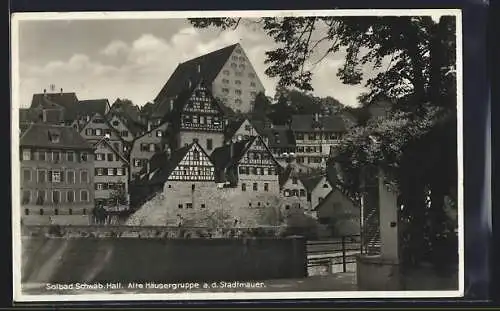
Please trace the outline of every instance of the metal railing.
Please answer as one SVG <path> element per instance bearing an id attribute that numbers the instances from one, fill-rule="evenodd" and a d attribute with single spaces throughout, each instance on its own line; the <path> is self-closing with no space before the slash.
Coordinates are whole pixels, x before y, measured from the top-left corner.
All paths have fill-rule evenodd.
<path id="1" fill-rule="evenodd" d="M 352 264 L 356 263 L 356 255 L 361 253 L 361 239 L 360 235 L 351 235 L 349 236 L 342 236 L 342 237 L 327 241 L 307 241 L 307 262 L 308 268 L 322 266 L 327 266 L 327 273 L 332 273 L 332 267 L 336 265 L 342 265 L 342 272 L 348 272 L 348 264 Z"/>

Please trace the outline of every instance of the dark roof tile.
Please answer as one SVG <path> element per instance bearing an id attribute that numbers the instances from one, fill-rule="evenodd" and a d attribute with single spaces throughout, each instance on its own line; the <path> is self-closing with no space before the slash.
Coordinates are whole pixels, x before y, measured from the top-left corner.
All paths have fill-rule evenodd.
<path id="1" fill-rule="evenodd" d="M 91 149 L 93 148 L 73 127 L 53 125 L 38 123 L 34 123 L 24 132 L 20 139 L 20 146 L 29 146 L 45 148 L 83 149 Z M 52 142 L 50 138 L 54 135 L 59 135 L 59 140 L 56 142 Z"/>
<path id="2" fill-rule="evenodd" d="M 294 131 L 309 131 L 321 130 L 325 131 L 346 132 L 346 126 L 345 122 L 343 118 L 337 115 L 323 116 L 319 116 L 316 122 L 314 115 L 292 115 L 291 129 Z"/>
<path id="3" fill-rule="evenodd" d="M 92 116 L 96 113 L 98 113 L 104 116 L 107 112 L 107 108 L 109 107 L 109 103 L 107 99 L 92 99 L 90 100 L 80 100 L 78 104 L 77 113 L 81 115 L 88 115 Z"/>
<path id="4" fill-rule="evenodd" d="M 172 97 L 177 95 L 185 89 L 187 81 L 190 80 L 193 84 L 197 83 L 201 80 L 211 83 L 217 76 L 235 48 L 239 44 L 234 44 L 179 64 L 159 93 L 155 99 L 155 103 L 160 104 L 166 98 Z"/>

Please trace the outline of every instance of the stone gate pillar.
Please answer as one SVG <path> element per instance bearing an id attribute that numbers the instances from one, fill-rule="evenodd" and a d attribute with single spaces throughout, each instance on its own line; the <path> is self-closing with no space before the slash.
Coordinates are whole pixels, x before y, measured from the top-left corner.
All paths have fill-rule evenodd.
<path id="1" fill-rule="evenodd" d="M 400 279 L 400 272 L 399 265 L 400 261 L 399 254 L 399 222 L 397 198 L 398 196 L 396 191 L 389 188 L 385 183 L 383 173 L 379 170 L 377 178 L 378 181 L 375 193 L 371 191 L 367 191 L 367 195 L 376 196 L 377 198 L 374 203 L 378 205 L 378 226 L 380 241 L 380 251 L 377 253 L 362 253 L 357 258 L 357 281 L 358 289 L 368 291 L 383 290 L 387 291 L 394 290 L 402 290 L 402 285 Z M 364 201 L 373 201 L 373 197 L 372 196 Z"/>

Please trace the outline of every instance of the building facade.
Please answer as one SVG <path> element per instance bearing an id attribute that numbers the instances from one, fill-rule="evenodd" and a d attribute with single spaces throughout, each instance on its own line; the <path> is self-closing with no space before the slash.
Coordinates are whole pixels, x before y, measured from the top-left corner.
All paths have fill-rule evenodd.
<path id="1" fill-rule="evenodd" d="M 340 237 L 360 234 L 361 214 L 360 206 L 354 202 L 336 188 L 333 188 L 328 194 L 314 209 L 318 220 L 322 224 L 328 225 L 335 236 Z"/>
<path id="2" fill-rule="evenodd" d="M 313 115 L 296 115 L 292 116 L 291 129 L 293 132 L 296 144 L 294 153 L 295 161 L 299 164 L 314 168 L 326 168 L 326 163 L 333 147 L 338 145 L 343 135 L 346 131 L 346 127 L 344 121 L 341 117 L 335 115 L 327 116 L 320 116 L 318 113 Z"/>
<path id="3" fill-rule="evenodd" d="M 222 146 L 224 141 L 225 121 L 224 113 L 220 106 L 220 104 L 212 95 L 209 89 L 202 84 L 199 84 L 188 89 L 174 102 L 174 106 L 170 116 L 172 124 L 172 138 L 171 145 L 174 150 L 190 144 L 194 141 L 197 141 L 209 155 L 215 148 Z"/>
<path id="4" fill-rule="evenodd" d="M 287 167 L 286 171 L 282 174 L 280 183 L 281 189 L 281 193 L 283 201 L 284 209 L 286 214 L 297 213 L 310 213 L 310 204 L 308 200 L 307 190 L 301 179 L 299 175 L 289 167 Z"/>
<path id="5" fill-rule="evenodd" d="M 127 206 L 129 201 L 128 186 L 129 176 L 128 178 L 129 164 L 125 157 L 117 150 L 113 147 L 112 143 L 107 138 L 103 138 L 94 145 L 95 153 L 94 169 L 95 203 L 106 208 L 121 207 Z"/>
<path id="6" fill-rule="evenodd" d="M 225 106 L 236 112 L 249 113 L 252 109 L 252 104 L 256 96 L 260 92 L 265 93 L 264 87 L 251 63 L 240 44 L 234 44 L 226 47 L 179 64 L 167 82 L 156 97 L 154 101 L 156 108 L 154 113 L 157 118 L 161 118 L 171 110 L 170 106 L 170 102 L 176 99 L 185 88 L 188 80 L 195 84 L 203 80 L 208 88 L 210 88 L 214 97 L 221 99 Z"/>
<path id="7" fill-rule="evenodd" d="M 132 144 L 132 148 L 130 152 L 130 176 L 131 180 L 136 180 L 141 170 L 147 169 L 147 166 L 153 156 L 158 152 L 169 151 L 167 136 L 167 131 L 169 123 L 164 122 L 164 123 L 140 136 L 136 137 Z"/>
<path id="8" fill-rule="evenodd" d="M 32 124 L 20 138 L 21 174 L 21 201 L 23 220 L 48 224 L 54 216 L 63 215 L 78 216 L 90 214 L 94 205 L 94 159 L 92 146 L 72 127 L 43 124 Z"/>

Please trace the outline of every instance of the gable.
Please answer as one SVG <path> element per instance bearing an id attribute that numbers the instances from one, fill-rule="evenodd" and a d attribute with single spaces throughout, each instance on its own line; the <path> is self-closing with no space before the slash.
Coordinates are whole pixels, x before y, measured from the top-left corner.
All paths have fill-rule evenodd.
<path id="1" fill-rule="evenodd" d="M 247 139 L 252 136 L 256 136 L 259 135 L 254 127 L 249 121 L 247 118 L 240 126 L 236 131 L 232 137 L 237 139 L 241 137 L 239 140 Z"/>
<path id="2" fill-rule="evenodd" d="M 245 66 L 238 68 L 244 72 L 245 77 L 241 78 L 246 78 L 252 75 L 252 81 L 256 83 L 255 88 L 257 94 L 259 90 L 264 90 L 264 86 L 261 81 L 256 71 L 241 45 L 237 44 L 231 53 L 218 73 L 214 80 L 219 81 L 227 77 L 224 73 L 224 70 L 229 70 L 234 69 L 235 63 L 237 67 L 238 66 Z"/>
<path id="3" fill-rule="evenodd" d="M 190 113 L 194 112 L 195 113 L 199 112 L 208 113 L 220 113 L 221 110 L 216 101 L 213 97 L 208 89 L 204 86 L 198 85 L 192 92 L 189 98 L 183 107 L 182 112 L 186 113 L 186 112 Z"/>
<path id="4" fill-rule="evenodd" d="M 122 163 L 128 165 L 129 163 L 125 157 L 123 156 L 121 152 L 114 147 L 112 146 L 113 142 L 109 142 L 105 140 L 107 139 L 102 139 L 102 140 L 96 143 L 95 145 L 96 149 L 96 153 L 98 153 L 103 150 L 110 151 L 119 157 Z"/>
<path id="5" fill-rule="evenodd" d="M 90 119 L 83 127 L 81 131 L 80 130 L 81 135 L 87 138 L 101 138 L 105 137 L 106 132 L 110 135 L 109 139 L 114 140 L 121 140 L 121 138 L 113 127 L 109 125 L 106 119 L 100 114 L 96 112 Z"/>
<path id="6" fill-rule="evenodd" d="M 239 164 L 252 165 L 259 164 L 257 165 L 275 166 L 279 166 L 278 162 L 275 159 L 271 152 L 268 148 L 263 140 L 261 136 L 256 136 L 254 140 L 250 144 L 250 145 L 244 153 L 239 161 Z"/>
<path id="7" fill-rule="evenodd" d="M 325 191 L 330 191 L 333 189 L 329 182 L 328 182 L 327 178 L 323 176 L 314 187 L 312 191 L 312 192 Z M 326 185 L 327 187 L 324 186 Z"/>
<path id="8" fill-rule="evenodd" d="M 215 168 L 209 157 L 197 143 L 193 143 L 189 149 L 171 172 L 167 180 L 204 181 L 215 181 Z"/>

